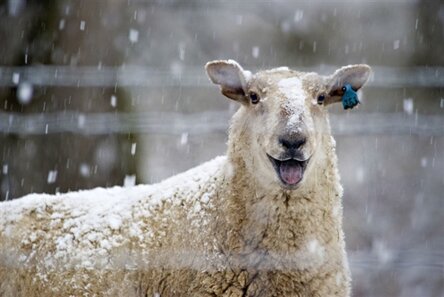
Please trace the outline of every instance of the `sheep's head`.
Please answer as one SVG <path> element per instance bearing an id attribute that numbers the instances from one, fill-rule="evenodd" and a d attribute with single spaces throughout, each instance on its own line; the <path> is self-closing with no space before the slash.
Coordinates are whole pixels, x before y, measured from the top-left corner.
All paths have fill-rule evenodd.
<path id="1" fill-rule="evenodd" d="M 366 65 L 354 65 L 341 68 L 336 71 L 330 76 L 322 76 L 315 73 L 306 73 L 294 71 L 284 67 L 259 72 L 255 74 L 245 70 L 236 62 L 231 60 L 220 60 L 207 63 L 206 67 L 207 73 L 212 82 L 220 86 L 222 94 L 229 98 L 239 102 L 242 106 L 234 117 L 231 129 L 232 137 L 231 141 L 242 148 L 240 152 L 250 173 L 265 184 L 278 185 L 286 189 L 294 189 L 304 182 L 304 175 L 308 175 L 311 167 L 316 159 L 322 159 L 317 156 L 325 135 L 330 136 L 326 106 L 336 102 L 341 102 L 344 84 L 350 84 L 355 91 L 361 88 L 370 75 L 370 67 Z"/>

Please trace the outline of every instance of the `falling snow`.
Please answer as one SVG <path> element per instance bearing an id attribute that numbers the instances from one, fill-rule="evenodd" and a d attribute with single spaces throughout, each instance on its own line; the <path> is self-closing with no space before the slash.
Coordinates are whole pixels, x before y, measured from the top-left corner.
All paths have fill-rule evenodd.
<path id="1" fill-rule="evenodd" d="M 57 170 L 53 170 L 49 171 L 47 178 L 47 183 L 50 184 L 55 183 L 57 178 L 57 174 L 58 174 Z"/>
<path id="2" fill-rule="evenodd" d="M 13 73 L 12 77 L 12 81 L 14 84 L 18 84 L 20 79 L 20 74 L 18 73 Z"/>
<path id="3" fill-rule="evenodd" d="M 185 132 L 181 134 L 180 143 L 182 145 L 184 145 L 188 143 L 188 133 Z"/>
<path id="4" fill-rule="evenodd" d="M 182 61 L 184 61 L 185 57 L 185 44 L 183 43 L 179 43 L 178 49 L 179 51 L 179 59 Z"/>
<path id="5" fill-rule="evenodd" d="M 408 98 L 403 100 L 403 106 L 404 112 L 406 112 L 408 114 L 413 114 L 414 110 L 414 102 L 412 98 Z"/>
<path id="6" fill-rule="evenodd" d="M 117 97 L 114 95 L 112 95 L 110 99 L 110 103 L 112 107 L 116 107 L 117 103 Z"/>
<path id="7" fill-rule="evenodd" d="M 65 19 L 61 19 L 59 22 L 59 27 L 58 27 L 60 31 L 63 30 L 64 30 L 65 26 Z"/>
<path id="8" fill-rule="evenodd" d="M 79 172 L 81 176 L 85 177 L 89 177 L 91 174 L 91 169 L 89 165 L 85 163 L 81 163 L 83 164 L 80 164 L 79 168 Z"/>
<path id="9" fill-rule="evenodd" d="M 2 167 L 2 172 L 4 175 L 8 174 L 8 165 L 6 164 L 5 163 Z"/>
<path id="10" fill-rule="evenodd" d="M 131 28 L 129 32 L 129 39 L 131 43 L 137 43 L 139 38 L 139 31 L 135 29 L 133 29 Z"/>
<path id="11" fill-rule="evenodd" d="M 294 17 L 294 22 L 299 22 L 303 19 L 304 15 L 304 14 L 303 10 L 298 10 L 300 9 L 296 10 Z"/>
<path id="12" fill-rule="evenodd" d="M 259 58 L 260 50 L 261 49 L 257 46 L 254 46 L 252 49 L 252 56 L 255 58 Z"/>
<path id="13" fill-rule="evenodd" d="M 17 89 L 17 97 L 20 103 L 22 104 L 26 104 L 30 103 L 32 98 L 33 92 L 33 86 L 29 83 L 25 82 L 21 82 L 23 83 L 20 83 Z"/>
<path id="14" fill-rule="evenodd" d="M 77 124 L 79 128 L 83 128 L 85 126 L 86 116 L 84 114 L 80 114 L 79 116 L 78 114 Z"/>

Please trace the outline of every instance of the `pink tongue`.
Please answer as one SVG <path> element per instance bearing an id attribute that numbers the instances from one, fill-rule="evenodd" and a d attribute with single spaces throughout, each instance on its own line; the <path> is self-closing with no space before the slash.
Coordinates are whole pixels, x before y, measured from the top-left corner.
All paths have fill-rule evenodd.
<path id="1" fill-rule="evenodd" d="M 283 162 L 280 166 L 280 173 L 281 177 L 287 184 L 292 185 L 296 184 L 301 180 L 302 176 L 302 168 L 297 163 L 289 162 Z"/>

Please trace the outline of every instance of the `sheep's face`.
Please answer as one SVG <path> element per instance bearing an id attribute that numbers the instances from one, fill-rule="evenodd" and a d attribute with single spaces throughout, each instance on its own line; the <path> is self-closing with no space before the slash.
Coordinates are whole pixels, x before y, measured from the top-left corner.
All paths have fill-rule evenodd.
<path id="1" fill-rule="evenodd" d="M 251 175 L 264 184 L 269 184 L 289 189 L 294 189 L 303 184 L 315 160 L 320 160 L 319 153 L 325 133 L 329 133 L 327 116 L 325 105 L 341 101 L 343 83 L 349 83 L 356 91 L 364 84 L 370 74 L 370 68 L 365 65 L 358 65 L 345 67 L 338 70 L 330 77 L 321 76 L 315 73 L 305 73 L 293 71 L 285 67 L 259 72 L 253 75 L 248 71 L 243 70 L 239 64 L 231 60 L 226 61 L 215 61 L 208 63 L 206 67 L 208 75 L 213 82 L 221 86 L 221 90 L 224 95 L 241 103 L 242 107 L 235 116 L 232 125 L 232 136 L 241 148 L 240 152 Z"/>

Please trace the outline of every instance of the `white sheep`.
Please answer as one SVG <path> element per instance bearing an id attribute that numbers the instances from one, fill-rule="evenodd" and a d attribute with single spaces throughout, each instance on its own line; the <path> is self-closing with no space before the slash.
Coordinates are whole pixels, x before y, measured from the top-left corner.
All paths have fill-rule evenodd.
<path id="1" fill-rule="evenodd" d="M 126 188 L 97 189 L 54 196 L 33 194 L 23 198 L 0 204 L 0 296 L 303 296 L 350 296 L 350 275 L 346 258 L 342 227 L 341 187 L 338 174 L 334 140 L 331 136 L 326 105 L 341 101 L 342 87 L 347 82 L 357 91 L 367 81 L 371 69 L 365 65 L 346 66 L 327 77 L 312 73 L 302 73 L 283 67 L 251 74 L 233 60 L 208 62 L 206 69 L 212 82 L 219 85 L 224 95 L 242 104 L 233 118 L 230 127 L 227 156 L 218 158 L 155 185 Z"/>

